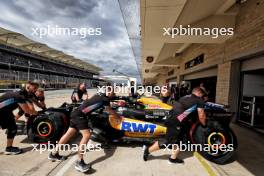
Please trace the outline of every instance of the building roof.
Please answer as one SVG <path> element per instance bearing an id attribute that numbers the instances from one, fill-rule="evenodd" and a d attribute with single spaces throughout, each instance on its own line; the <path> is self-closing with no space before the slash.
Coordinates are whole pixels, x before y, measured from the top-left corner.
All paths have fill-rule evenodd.
<path id="1" fill-rule="evenodd" d="M 220 0 L 216 1 L 208 0 L 179 0 L 175 1 L 171 0 L 155 0 L 151 1 L 145 0 L 141 0 L 140 5 L 141 39 L 142 43 L 141 50 L 141 66 L 142 76 L 145 81 L 143 82 L 155 82 L 157 75 L 167 75 L 169 70 L 179 68 L 180 64 L 179 63 L 182 59 L 182 53 L 191 45 L 197 43 L 201 44 L 212 43 L 222 43 L 232 37 L 231 35 L 222 35 L 215 38 L 210 35 L 176 35 L 172 37 L 166 34 L 171 34 L 174 29 L 179 30 L 180 27 L 188 28 L 211 28 L 209 29 L 218 28 L 235 28 L 236 18 L 239 8 L 235 0 Z M 147 60 L 151 57 L 151 61 Z"/>
<path id="2" fill-rule="evenodd" d="M 28 52 L 41 56 L 53 61 L 57 61 L 74 66 L 80 69 L 98 74 L 102 69 L 94 65 L 89 63 L 70 55 L 66 54 L 63 52 L 52 48 L 45 44 L 34 41 L 28 38 L 22 34 L 2 28 L 0 26 L 0 43 L 9 46 Z"/>

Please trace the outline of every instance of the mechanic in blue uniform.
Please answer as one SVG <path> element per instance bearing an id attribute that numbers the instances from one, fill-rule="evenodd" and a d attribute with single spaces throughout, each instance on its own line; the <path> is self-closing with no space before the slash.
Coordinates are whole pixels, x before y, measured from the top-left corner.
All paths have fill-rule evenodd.
<path id="1" fill-rule="evenodd" d="M 114 93 L 112 87 L 108 87 L 106 94 L 104 94 L 100 93 L 95 95 L 89 99 L 84 101 L 80 106 L 71 113 L 70 125 L 68 130 L 62 137 L 58 143 L 54 151 L 50 153 L 48 159 L 52 161 L 60 160 L 64 160 L 67 159 L 66 157 L 59 155 L 59 145 L 67 143 L 73 135 L 74 136 L 78 131 L 82 134 L 82 138 L 79 145 L 78 157 L 78 161 L 76 162 L 75 169 L 82 172 L 87 172 L 91 167 L 90 165 L 85 163 L 83 159 L 84 150 L 86 150 L 81 146 L 87 145 L 91 135 L 88 125 L 88 121 L 89 115 L 90 114 L 96 110 L 101 108 L 104 107 L 108 113 L 114 116 L 118 120 L 120 119 L 119 115 L 113 110 L 111 109 L 110 104 L 110 100 L 114 95 Z"/>
<path id="2" fill-rule="evenodd" d="M 1 96 L 0 97 L 0 127 L 3 129 L 8 129 L 6 130 L 7 138 L 7 143 L 5 151 L 5 154 L 17 154 L 22 153 L 22 150 L 17 147 L 14 147 L 13 144 L 14 138 L 17 132 L 17 126 L 15 121 L 15 117 L 13 113 L 13 111 L 19 107 L 26 113 L 33 115 L 37 114 L 31 101 L 29 97 L 33 96 L 38 88 L 38 83 L 32 82 L 29 81 L 26 85 L 25 91 L 21 91 L 13 92 L 11 91 L 6 93 Z"/>
<path id="3" fill-rule="evenodd" d="M 200 123 L 205 127 L 206 123 L 206 115 L 204 109 L 204 100 L 203 102 L 204 90 L 199 87 L 192 89 L 192 94 L 184 96 L 185 97 L 180 98 L 180 100 L 173 105 L 173 109 L 172 114 L 167 120 L 165 124 L 167 128 L 167 133 L 166 131 L 165 139 L 161 139 L 157 141 L 151 146 L 150 147 L 144 146 L 144 150 L 143 159 L 145 161 L 147 161 L 149 154 L 162 148 L 164 148 L 169 145 L 172 145 L 172 153 L 170 158 L 169 159 L 169 163 L 183 163 L 185 162 L 181 159 L 177 158 L 178 154 L 180 151 L 178 147 L 183 136 L 184 136 L 183 132 L 184 126 L 189 114 L 197 110 Z"/>

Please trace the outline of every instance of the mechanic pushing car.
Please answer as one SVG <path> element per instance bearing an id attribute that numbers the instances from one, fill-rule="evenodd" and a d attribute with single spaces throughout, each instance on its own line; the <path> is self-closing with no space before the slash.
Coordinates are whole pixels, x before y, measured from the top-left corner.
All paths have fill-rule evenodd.
<path id="1" fill-rule="evenodd" d="M 31 115 L 36 115 L 37 113 L 34 108 L 33 104 L 31 102 L 29 97 L 33 96 L 38 88 L 38 83 L 32 82 L 29 81 L 26 85 L 25 90 L 26 91 L 8 92 L 6 93 L 1 96 L 0 97 L 0 127 L 3 129 L 8 129 L 6 130 L 7 138 L 7 143 L 5 151 L 5 154 L 17 154 L 22 153 L 22 150 L 17 147 L 13 147 L 13 144 L 14 138 L 17 132 L 17 126 L 15 121 L 15 117 L 13 113 L 13 111 L 19 107 L 26 113 L 30 114 Z"/>
<path id="2" fill-rule="evenodd" d="M 75 103 L 81 102 L 88 99 L 88 94 L 87 92 L 85 83 L 80 83 L 76 89 L 74 89 L 72 94 L 71 97 L 72 102 Z"/>
<path id="3" fill-rule="evenodd" d="M 90 165 L 85 163 L 83 159 L 83 155 L 85 150 L 83 145 L 87 145 L 91 135 L 90 130 L 88 126 L 88 122 L 89 114 L 100 108 L 105 107 L 106 111 L 110 114 L 114 116 L 117 120 L 121 120 L 119 116 L 115 111 L 111 109 L 110 104 L 110 99 L 114 96 L 114 92 L 112 87 L 108 87 L 106 91 L 106 94 L 97 94 L 90 98 L 91 99 L 86 100 L 76 109 L 71 113 L 70 125 L 68 130 L 62 137 L 56 146 L 55 150 L 49 154 L 49 155 L 48 159 L 52 161 L 60 160 L 64 160 L 67 158 L 66 157 L 59 155 L 59 146 L 68 142 L 71 137 L 79 131 L 82 135 L 82 138 L 79 145 L 78 152 L 78 161 L 76 162 L 75 169 L 82 172 L 87 172 L 91 167 Z"/>
<path id="4" fill-rule="evenodd" d="M 167 131 L 164 139 L 161 139 L 157 141 L 151 146 L 150 147 L 144 146 L 143 161 L 147 161 L 149 154 L 162 148 L 164 148 L 170 145 L 172 145 L 172 153 L 170 158 L 169 159 L 169 163 L 183 163 L 185 162 L 177 157 L 179 152 L 179 147 L 177 147 L 182 139 L 183 135 L 182 128 L 183 130 L 185 122 L 188 117 L 184 114 L 182 113 L 186 110 L 190 108 L 196 108 L 198 112 L 199 120 L 203 127 L 205 127 L 206 123 L 206 115 L 204 109 L 204 102 L 202 98 L 204 94 L 204 91 L 199 87 L 192 89 L 192 93 L 191 95 L 187 95 L 183 97 L 177 102 L 173 105 L 172 115 L 166 120 Z"/>
<path id="5" fill-rule="evenodd" d="M 31 100 L 32 104 L 33 103 L 38 107 L 43 110 L 47 109 L 46 108 L 45 98 L 44 89 L 40 88 L 38 88 L 34 95 L 31 95 L 33 96 L 28 98 Z M 19 111 L 15 116 L 16 120 L 17 120 L 24 115 L 24 111 L 19 107 Z M 22 93 L 27 90 L 24 87 L 23 89 L 20 90 Z M 29 117 L 29 114 L 25 114 L 25 117 Z"/>

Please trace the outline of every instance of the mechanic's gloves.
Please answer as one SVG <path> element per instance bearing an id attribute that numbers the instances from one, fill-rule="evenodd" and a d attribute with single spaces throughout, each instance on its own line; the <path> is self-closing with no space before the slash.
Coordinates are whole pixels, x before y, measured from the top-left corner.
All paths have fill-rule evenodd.
<path id="1" fill-rule="evenodd" d="M 43 114 L 45 111 L 45 109 L 41 109 L 43 110 L 38 111 L 38 114 Z"/>
<path id="2" fill-rule="evenodd" d="M 80 100 L 75 103 L 81 104 L 85 101 L 82 99 L 80 99 Z"/>

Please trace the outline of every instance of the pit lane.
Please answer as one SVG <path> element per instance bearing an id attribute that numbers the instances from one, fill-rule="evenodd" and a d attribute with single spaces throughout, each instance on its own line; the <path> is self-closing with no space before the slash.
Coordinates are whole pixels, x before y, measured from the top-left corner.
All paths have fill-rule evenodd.
<path id="1" fill-rule="evenodd" d="M 86 174 L 97 175 L 131 175 L 135 176 L 140 175 L 153 175 L 157 176 L 162 175 L 166 176 L 171 175 L 257 175 L 261 170 L 260 164 L 263 157 L 258 156 L 264 154 L 262 149 L 263 147 L 262 137 L 252 132 L 249 133 L 248 130 L 234 125 L 235 131 L 237 133 L 241 148 L 238 152 L 238 160 L 222 166 L 209 162 L 191 152 L 183 152 L 179 155 L 186 163 L 182 165 L 172 165 L 168 164 L 167 160 L 169 156 L 169 152 L 160 151 L 153 154 L 147 162 L 142 161 L 142 144 L 138 143 L 120 143 L 101 150 L 88 152 L 85 156 L 84 160 L 92 165 L 92 170 Z M 68 160 L 61 162 L 50 162 L 47 158 L 49 152 L 43 152 L 41 155 L 39 151 L 32 151 L 33 148 L 27 140 L 26 135 L 20 135 L 16 137 L 14 146 L 22 147 L 25 152 L 19 155 L 4 155 L 3 152 L 5 145 L 6 136 L 3 130 L 0 130 L 0 175 L 15 175 L 22 176 L 49 175 L 53 176 L 66 175 L 72 176 L 77 175 L 85 175 L 73 169 L 76 159 L 76 153 L 68 151 L 61 154 L 69 155 Z M 46 91 L 46 102 L 48 106 L 58 106 L 65 102 L 70 102 L 69 96 L 71 95 L 71 90 Z M 252 139 L 254 137 L 259 139 L 250 141 L 255 145 L 255 151 L 251 150 L 250 156 L 246 151 L 248 151 L 247 139 Z M 73 143 L 78 143 L 80 137 L 77 137 L 70 142 Z M 95 93 L 95 89 L 87 91 L 90 95 Z M 252 164 L 248 163 L 252 160 Z"/>

